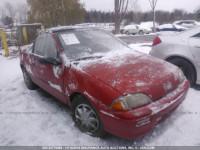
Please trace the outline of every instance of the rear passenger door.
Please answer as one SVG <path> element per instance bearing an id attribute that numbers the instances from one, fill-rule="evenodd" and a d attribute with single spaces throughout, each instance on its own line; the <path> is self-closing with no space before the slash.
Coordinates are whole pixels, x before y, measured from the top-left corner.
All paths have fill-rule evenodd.
<path id="1" fill-rule="evenodd" d="M 58 51 L 58 49 L 56 45 L 55 40 L 52 35 L 53 34 L 42 32 L 37 38 L 35 42 L 34 47 L 33 54 L 35 58 L 35 63 L 34 61 L 35 67 L 35 75 L 37 76 L 40 87 L 47 91 L 48 92 L 52 95 L 59 99 L 63 101 L 65 101 L 65 99 L 63 89 L 64 70 L 64 66 L 62 64 L 57 64 L 49 63 L 45 60 L 56 60 L 61 62 L 61 58 L 60 57 Z"/>
<path id="2" fill-rule="evenodd" d="M 197 34 L 196 34 L 193 36 L 189 38 L 189 46 L 192 53 L 195 59 L 199 66 L 200 68 L 200 32 Z"/>

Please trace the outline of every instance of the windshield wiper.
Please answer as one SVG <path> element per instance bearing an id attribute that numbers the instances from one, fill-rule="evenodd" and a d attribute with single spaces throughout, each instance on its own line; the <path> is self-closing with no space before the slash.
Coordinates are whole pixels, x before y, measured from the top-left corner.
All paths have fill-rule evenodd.
<path id="1" fill-rule="evenodd" d="M 72 61 L 78 61 L 92 59 L 99 59 L 103 57 L 104 56 L 89 56 L 87 57 L 79 58 Z"/>

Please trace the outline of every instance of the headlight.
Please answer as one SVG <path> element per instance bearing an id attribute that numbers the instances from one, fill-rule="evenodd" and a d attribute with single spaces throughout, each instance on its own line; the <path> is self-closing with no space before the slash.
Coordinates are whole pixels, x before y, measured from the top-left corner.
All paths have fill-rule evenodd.
<path id="1" fill-rule="evenodd" d="M 137 107 L 147 104 L 151 102 L 152 102 L 150 98 L 149 97 L 145 95 L 140 93 L 136 93 L 136 94 L 129 95 L 121 97 L 114 101 L 111 106 L 112 108 L 122 110 L 130 110 Z"/>
<path id="2" fill-rule="evenodd" d="M 179 82 L 182 83 L 185 78 L 185 76 L 183 72 L 181 71 L 183 70 L 179 70 Z"/>

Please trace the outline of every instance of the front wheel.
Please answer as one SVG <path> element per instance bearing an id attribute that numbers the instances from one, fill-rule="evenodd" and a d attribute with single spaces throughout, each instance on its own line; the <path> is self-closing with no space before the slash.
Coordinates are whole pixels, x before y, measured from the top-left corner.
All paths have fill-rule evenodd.
<path id="1" fill-rule="evenodd" d="M 126 31 L 125 33 L 126 35 L 130 35 L 129 31 Z"/>
<path id="2" fill-rule="evenodd" d="M 106 133 L 103 127 L 103 125 L 98 115 L 95 110 L 87 99 L 80 95 L 77 95 L 72 102 L 71 110 L 72 112 L 72 117 L 74 121 L 76 126 L 83 132 L 95 137 L 103 137 Z"/>
<path id="3" fill-rule="evenodd" d="M 186 77 L 190 82 L 191 86 L 194 86 L 196 83 L 196 72 L 193 66 L 187 61 L 183 59 L 179 58 L 175 58 L 170 60 L 169 61 L 169 62 L 175 65 L 181 69 Z"/>
<path id="4" fill-rule="evenodd" d="M 142 35 L 145 33 L 141 30 L 140 32 L 139 30 L 139 34 Z"/>

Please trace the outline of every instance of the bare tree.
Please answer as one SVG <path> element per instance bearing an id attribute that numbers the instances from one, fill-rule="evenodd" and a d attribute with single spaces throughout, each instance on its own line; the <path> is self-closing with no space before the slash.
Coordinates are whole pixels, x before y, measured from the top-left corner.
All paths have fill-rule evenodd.
<path id="1" fill-rule="evenodd" d="M 7 22 L 9 22 L 12 24 L 10 24 L 12 27 L 15 19 L 16 13 L 16 9 L 12 6 L 10 2 L 6 2 L 0 10 L 1 19 L 4 20 L 4 25 L 6 21 Z"/>
<path id="2" fill-rule="evenodd" d="M 10 2 L 6 2 L 4 6 L 6 11 L 7 16 L 11 18 L 13 21 L 14 22 L 16 14 L 16 10 L 12 5 Z"/>
<path id="3" fill-rule="evenodd" d="M 27 13 L 29 9 L 27 3 L 18 3 L 16 6 L 16 11 L 17 13 L 16 18 L 16 22 L 22 24 L 22 23 L 26 23 L 27 21 Z"/>
<path id="4" fill-rule="evenodd" d="M 157 0 L 149 0 L 153 13 L 153 32 L 155 32 L 155 18 L 156 20 L 155 15 L 155 9 L 157 4 Z"/>
<path id="5" fill-rule="evenodd" d="M 122 21 L 130 10 L 133 8 L 136 9 L 134 8 L 137 2 L 137 0 L 114 0 L 115 4 L 114 8 L 115 6 L 115 32 L 116 34 L 120 32 L 120 26 Z"/>

